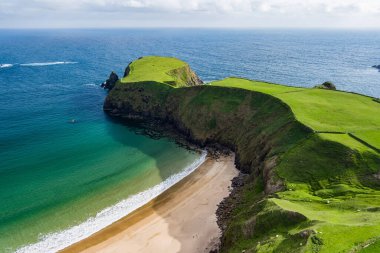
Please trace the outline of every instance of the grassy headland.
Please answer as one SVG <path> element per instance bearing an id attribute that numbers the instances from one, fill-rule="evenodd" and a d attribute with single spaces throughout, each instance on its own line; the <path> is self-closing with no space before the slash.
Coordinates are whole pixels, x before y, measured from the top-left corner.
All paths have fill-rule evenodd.
<path id="1" fill-rule="evenodd" d="M 377 252 L 380 241 L 380 124 L 380 105 L 369 97 L 338 91 L 292 87 L 236 78 L 228 78 L 205 86 L 193 80 L 199 80 L 186 64 L 173 58 L 155 57 L 145 57 L 130 64 L 125 77 L 119 81 L 107 97 L 104 108 L 110 115 L 147 120 L 154 119 L 161 123 L 170 124 L 188 139 L 202 146 L 226 146 L 235 151 L 237 168 L 249 175 L 243 184 L 226 203 L 232 208 L 223 215 L 222 228 L 223 232 L 221 252 L 313 252 Z M 178 72 L 184 65 L 187 70 Z"/>
<path id="2" fill-rule="evenodd" d="M 196 76 L 191 70 L 188 64 L 178 59 L 174 58 L 154 56 L 147 56 L 141 58 L 134 62 L 130 63 L 125 72 L 124 76 L 121 80 L 122 83 L 128 83 L 150 81 L 154 81 L 162 83 L 168 84 L 174 87 L 192 86 L 192 81 L 196 82 L 200 82 L 200 79 L 195 80 Z"/>

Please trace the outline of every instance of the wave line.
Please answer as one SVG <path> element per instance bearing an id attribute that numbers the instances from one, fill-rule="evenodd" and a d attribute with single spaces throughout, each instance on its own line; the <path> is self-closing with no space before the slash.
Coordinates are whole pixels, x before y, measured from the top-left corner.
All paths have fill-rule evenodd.
<path id="1" fill-rule="evenodd" d="M 97 213 L 96 217 L 91 217 L 84 222 L 80 224 L 59 232 L 48 234 L 42 237 L 39 242 L 22 247 L 17 250 L 16 253 L 37 253 L 42 252 L 51 253 L 56 252 L 65 248 L 88 237 L 115 222 L 152 200 L 190 174 L 198 168 L 206 160 L 207 152 L 203 150 L 201 157 L 195 161 L 189 166 L 180 172 L 171 176 L 164 181 L 146 190 L 131 196 L 124 200 L 123 200 L 112 206 L 104 209 Z"/>
<path id="2" fill-rule="evenodd" d="M 71 64 L 75 64 L 79 62 L 74 62 L 66 61 L 68 62 L 62 61 L 58 61 L 56 62 L 49 62 L 33 63 L 28 63 L 20 64 L 20 66 L 27 67 L 32 67 L 47 66 L 56 65 Z"/>

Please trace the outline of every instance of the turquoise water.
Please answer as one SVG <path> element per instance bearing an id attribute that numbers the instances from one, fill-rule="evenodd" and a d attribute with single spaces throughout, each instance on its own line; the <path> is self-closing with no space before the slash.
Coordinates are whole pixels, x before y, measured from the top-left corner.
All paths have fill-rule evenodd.
<path id="1" fill-rule="evenodd" d="M 1 190 L 0 194 L 1 204 L 0 215 L 1 219 L 0 234 L 0 245 L 6 249 L 14 249 L 23 244 L 36 242 L 42 235 L 62 230 L 85 221 L 88 217 L 96 215 L 100 210 L 113 205 L 131 195 L 147 189 L 159 183 L 192 163 L 199 155 L 180 148 L 176 144 L 165 139 L 155 140 L 135 134 L 121 125 L 115 125 L 103 122 L 79 123 L 73 125 L 69 124 L 58 133 L 47 136 L 47 140 L 28 146 L 21 146 L 5 152 L 7 159 L 1 162 L 2 168 L 0 180 Z"/>
<path id="2" fill-rule="evenodd" d="M 32 34 L 9 34 L 0 32 L 0 62 L 12 62 L 13 66 L 0 69 L 0 161 L 0 252 L 12 252 L 21 247 L 42 240 L 46 235 L 64 230 L 84 222 L 106 208 L 158 184 L 192 164 L 200 155 L 180 147 L 170 140 L 164 138 L 156 140 L 137 134 L 132 130 L 109 119 L 102 111 L 102 104 L 107 93 L 98 86 L 112 68 L 112 63 L 101 63 L 102 52 L 86 51 L 86 45 L 91 42 L 81 40 L 80 36 L 57 38 L 45 33 L 39 36 Z M 37 249 L 23 252 L 47 252 L 46 248 Z M 102 69 L 95 66 L 98 62 L 105 65 Z M 90 229 L 86 226 L 82 226 L 83 234 Z M 62 244 L 66 242 L 57 240 L 55 244 Z M 125 208 L 116 213 L 127 212 Z M 77 121 L 73 124 L 69 122 L 73 119 Z M 83 43 L 77 46 L 78 41 Z"/>
<path id="3" fill-rule="evenodd" d="M 136 203 L 136 198 L 131 197 L 163 182 L 173 182 L 170 177 L 193 164 L 201 155 L 184 149 L 167 139 L 154 140 L 144 136 L 135 134 L 133 130 L 112 121 L 103 114 L 102 107 L 106 92 L 98 87 L 113 69 L 121 74 L 129 62 L 143 55 L 164 55 L 178 57 L 188 62 L 203 80 L 209 81 L 230 76 L 238 76 L 300 86 L 310 87 L 327 80 L 333 81 L 339 89 L 357 92 L 373 96 L 380 97 L 379 72 L 370 66 L 380 64 L 380 32 L 374 31 L 228 30 L 186 30 L 170 29 L 164 30 L 134 29 L 128 30 L 0 30 L 0 224 L 0 252 L 11 252 L 23 246 L 41 241 L 48 243 L 32 248 L 24 248 L 24 252 L 35 252 L 48 251 L 47 244 L 53 252 L 55 247 L 67 243 L 62 239 L 71 237 L 60 233 L 76 226 L 83 235 L 109 222 L 108 218 L 129 210 Z M 116 207 L 108 212 L 98 214 L 107 207 Z M 87 222 L 90 217 L 101 217 L 92 223 Z M 132 203 L 120 202 L 127 199 L 133 199 Z M 165 189 L 161 186 L 151 193 Z M 73 119 L 77 120 L 75 124 L 69 123 Z M 142 198 L 152 196 L 147 193 Z M 123 208 L 115 208 L 121 203 Z"/>
<path id="4" fill-rule="evenodd" d="M 119 201 L 159 183 L 192 163 L 199 155 L 180 148 L 174 143 L 165 139 L 155 140 L 136 134 L 121 125 L 114 124 L 104 119 L 98 122 L 79 122 L 75 124 L 70 124 L 63 122 L 61 127 L 40 135 L 34 135 L 34 142 L 26 137 L 27 145 L 21 140 L 11 148 L 2 153 L 0 184 L 1 188 L 0 197 L 0 245 L 5 248 L 14 249 L 22 244 L 35 242 L 43 234 L 59 231 L 84 221 L 106 207 L 111 206 Z"/>

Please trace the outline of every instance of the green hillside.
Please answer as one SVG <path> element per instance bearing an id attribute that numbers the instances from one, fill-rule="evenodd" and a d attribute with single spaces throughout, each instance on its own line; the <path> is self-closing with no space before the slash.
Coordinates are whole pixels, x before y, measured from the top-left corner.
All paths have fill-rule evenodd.
<path id="1" fill-rule="evenodd" d="M 210 85 L 168 85 L 162 77 L 169 70 L 165 67 L 149 69 L 160 73 L 149 73 L 151 80 L 142 78 L 134 81 L 118 83 L 105 99 L 104 110 L 111 115 L 132 119 L 149 120 L 154 119 L 158 122 L 175 126 L 178 133 L 202 147 L 221 144 L 235 151 L 237 168 L 249 174 L 244 183 L 226 203 L 232 208 L 223 221 L 222 252 L 377 252 L 380 244 L 380 155 L 379 151 L 380 105 L 368 97 L 344 92 L 319 89 L 298 88 L 236 78 L 231 78 L 214 82 Z M 161 58 L 148 58 L 142 67 L 151 64 L 159 64 Z"/>
<path id="2" fill-rule="evenodd" d="M 128 83 L 148 81 L 154 81 L 170 85 L 174 87 L 190 86 L 195 85 L 191 82 L 199 78 L 193 73 L 190 69 L 187 63 L 184 62 L 175 58 L 164 57 L 154 56 L 146 56 L 140 58 L 129 65 L 125 74 L 128 74 L 123 78 L 121 80 L 122 83 Z"/>
<path id="3" fill-rule="evenodd" d="M 213 82 L 211 85 L 225 87 L 235 87 L 264 93 L 272 95 L 280 99 L 289 105 L 299 121 L 316 131 L 325 132 L 342 132 L 349 133 L 363 131 L 373 131 L 373 133 L 380 132 L 380 117 L 375 117 L 380 114 L 380 104 L 374 101 L 372 98 L 355 94 L 343 92 L 321 89 L 299 88 L 249 80 L 237 78 L 228 78 L 220 81 Z"/>

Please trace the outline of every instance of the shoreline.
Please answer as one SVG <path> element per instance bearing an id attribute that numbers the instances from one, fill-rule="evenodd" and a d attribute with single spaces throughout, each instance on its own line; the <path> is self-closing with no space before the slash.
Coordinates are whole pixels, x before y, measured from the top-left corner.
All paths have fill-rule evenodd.
<path id="1" fill-rule="evenodd" d="M 207 160 L 207 152 L 202 150 L 201 156 L 192 163 L 179 172 L 170 176 L 159 184 L 133 195 L 119 202 L 100 211 L 94 216 L 79 224 L 57 232 L 55 233 L 48 234 L 39 241 L 19 248 L 15 251 L 18 253 L 41 252 L 41 251 L 53 253 L 64 249 L 89 237 L 106 228 L 112 224 L 132 213 L 156 198 L 161 194 L 166 191 L 196 170 Z"/>
<path id="2" fill-rule="evenodd" d="M 165 252 L 207 252 L 218 244 L 221 232 L 217 224 L 216 211 L 220 202 L 230 194 L 231 180 L 239 174 L 234 164 L 234 156 L 225 156 L 218 159 L 208 158 L 197 169 L 152 200 L 114 223 L 86 238 L 60 251 L 65 253 L 78 252 L 120 252 L 120 249 L 124 252 Z"/>

